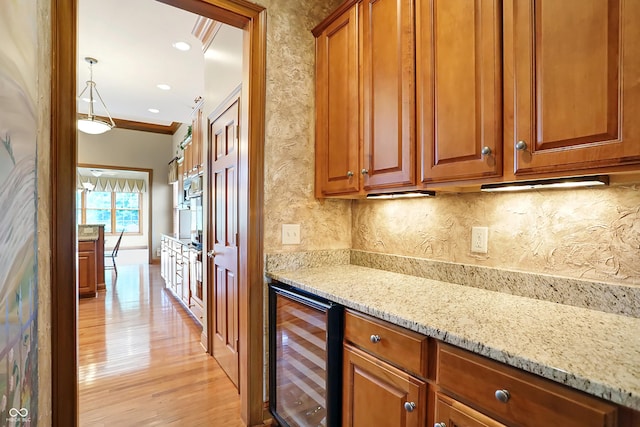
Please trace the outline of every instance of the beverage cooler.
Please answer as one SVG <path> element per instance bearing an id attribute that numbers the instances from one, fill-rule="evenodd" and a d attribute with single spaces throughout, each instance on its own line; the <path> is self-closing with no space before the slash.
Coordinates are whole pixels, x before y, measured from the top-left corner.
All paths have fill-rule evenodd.
<path id="1" fill-rule="evenodd" d="M 297 427 L 332 427 L 339 426 L 341 421 L 342 345 L 343 307 L 339 305 L 288 286 L 277 283 L 270 285 L 269 296 L 269 401 L 271 413 L 282 426 Z"/>

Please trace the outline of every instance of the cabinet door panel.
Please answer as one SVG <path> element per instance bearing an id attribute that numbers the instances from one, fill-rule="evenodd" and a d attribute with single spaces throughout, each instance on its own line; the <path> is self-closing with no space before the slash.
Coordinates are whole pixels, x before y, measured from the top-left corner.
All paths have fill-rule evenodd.
<path id="1" fill-rule="evenodd" d="M 97 279 L 96 274 L 96 268 L 95 253 L 93 250 L 89 251 L 84 251 L 80 250 L 78 253 L 78 290 L 80 296 L 95 296 L 96 292 L 96 283 Z M 81 244 L 86 242 L 80 242 Z"/>
<path id="2" fill-rule="evenodd" d="M 443 395 L 437 394 L 435 410 L 435 422 L 440 423 L 448 427 L 505 427 L 504 425 L 458 402 Z"/>
<path id="3" fill-rule="evenodd" d="M 540 173 L 636 163 L 640 161 L 640 129 L 631 121 L 636 121 L 639 113 L 640 88 L 637 83 L 640 76 L 637 51 L 640 40 L 636 24 L 640 19 L 639 2 L 614 0 L 568 0 L 560 2 L 524 1 L 506 0 L 504 4 L 505 28 L 505 67 L 510 69 L 509 78 L 504 82 L 509 88 L 504 90 L 513 95 L 513 103 L 506 115 L 505 132 L 508 150 L 513 156 L 513 173 L 518 174 Z M 526 150 L 514 150 L 514 145 L 521 140 L 527 143 Z"/>
<path id="4" fill-rule="evenodd" d="M 414 63 L 414 27 L 413 0 L 366 0 L 361 3 L 361 40 L 363 119 L 363 167 L 368 171 L 364 176 L 364 190 L 403 186 L 415 184 L 415 148 L 414 128 L 415 124 Z"/>
<path id="5" fill-rule="evenodd" d="M 336 20 L 316 40 L 317 58 L 317 82 L 316 175 L 317 196 L 358 192 L 360 184 L 359 161 L 358 72 L 357 17 L 356 8 L 353 7 Z"/>
<path id="6" fill-rule="evenodd" d="M 419 3 L 417 7 L 417 55 L 418 131 L 422 165 L 421 178 L 422 183 L 491 176 L 499 176 L 502 170 L 501 33 L 500 6 L 495 2 L 485 2 L 478 0 L 432 0 Z M 484 146 L 490 149 L 490 154 L 483 156 L 481 152 Z"/>
<path id="7" fill-rule="evenodd" d="M 344 354 L 343 402 L 343 427 L 367 427 L 371 426 L 386 427 L 395 427 L 399 426 L 412 427 L 425 426 L 426 417 L 426 383 L 381 361 L 349 345 L 345 345 Z M 416 406 L 411 412 L 407 411 L 404 406 L 406 402 L 413 402 Z"/>

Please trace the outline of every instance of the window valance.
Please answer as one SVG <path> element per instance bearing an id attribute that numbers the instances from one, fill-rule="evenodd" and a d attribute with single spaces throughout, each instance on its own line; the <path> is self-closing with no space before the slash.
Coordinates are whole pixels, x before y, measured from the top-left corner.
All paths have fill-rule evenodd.
<path id="1" fill-rule="evenodd" d="M 146 192 L 146 183 L 144 179 L 121 178 L 111 177 L 84 177 L 77 173 L 77 189 L 84 189 L 83 183 L 91 183 L 93 187 L 92 191 L 107 192 L 139 193 L 143 193 Z"/>

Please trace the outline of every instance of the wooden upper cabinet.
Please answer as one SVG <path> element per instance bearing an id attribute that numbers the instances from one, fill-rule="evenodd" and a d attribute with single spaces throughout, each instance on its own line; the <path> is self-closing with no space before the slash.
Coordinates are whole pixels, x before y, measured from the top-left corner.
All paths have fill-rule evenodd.
<path id="1" fill-rule="evenodd" d="M 316 129 L 316 196 L 334 195 L 358 192 L 360 187 L 359 150 L 358 83 L 358 48 L 357 25 L 357 7 L 353 6 L 343 13 L 316 37 L 316 106 L 317 110 Z"/>
<path id="2" fill-rule="evenodd" d="M 498 176 L 502 175 L 502 35 L 501 2 L 473 0 L 429 0 L 416 3 L 416 58 L 417 128 L 421 181 L 425 183 Z"/>
<path id="3" fill-rule="evenodd" d="M 363 0 L 360 4 L 360 44 L 362 105 L 363 139 L 363 159 L 361 172 L 364 178 L 364 187 L 365 191 L 411 185 L 415 185 L 415 129 L 414 4 L 412 0 Z"/>
<path id="4" fill-rule="evenodd" d="M 193 113 L 192 122 L 192 133 L 190 142 L 185 150 L 185 171 L 188 176 L 197 176 L 203 169 L 203 152 L 204 136 L 203 113 L 201 108 L 197 107 L 196 108 Z"/>
<path id="5" fill-rule="evenodd" d="M 523 175 L 625 165 L 640 162 L 640 54 L 640 33 L 637 26 L 640 21 L 640 1 L 604 0 L 523 1 L 504 0 L 505 122 L 505 153 L 509 158 L 508 168 L 516 175 Z M 520 140 L 520 150 L 514 149 Z"/>

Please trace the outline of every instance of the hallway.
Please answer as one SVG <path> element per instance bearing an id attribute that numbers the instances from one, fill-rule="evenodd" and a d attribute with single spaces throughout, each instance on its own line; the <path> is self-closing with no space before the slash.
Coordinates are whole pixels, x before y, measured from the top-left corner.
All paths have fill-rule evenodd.
<path id="1" fill-rule="evenodd" d="M 79 398 L 80 426 L 92 427 L 107 426 L 243 426 L 239 416 L 240 402 L 238 392 L 214 359 L 206 354 L 200 344 L 200 331 L 195 322 L 166 290 L 157 265 L 124 265 L 118 269 L 119 274 L 115 286 L 108 270 L 106 281 L 107 292 L 100 292 L 97 298 L 80 299 L 78 313 L 79 349 Z"/>

